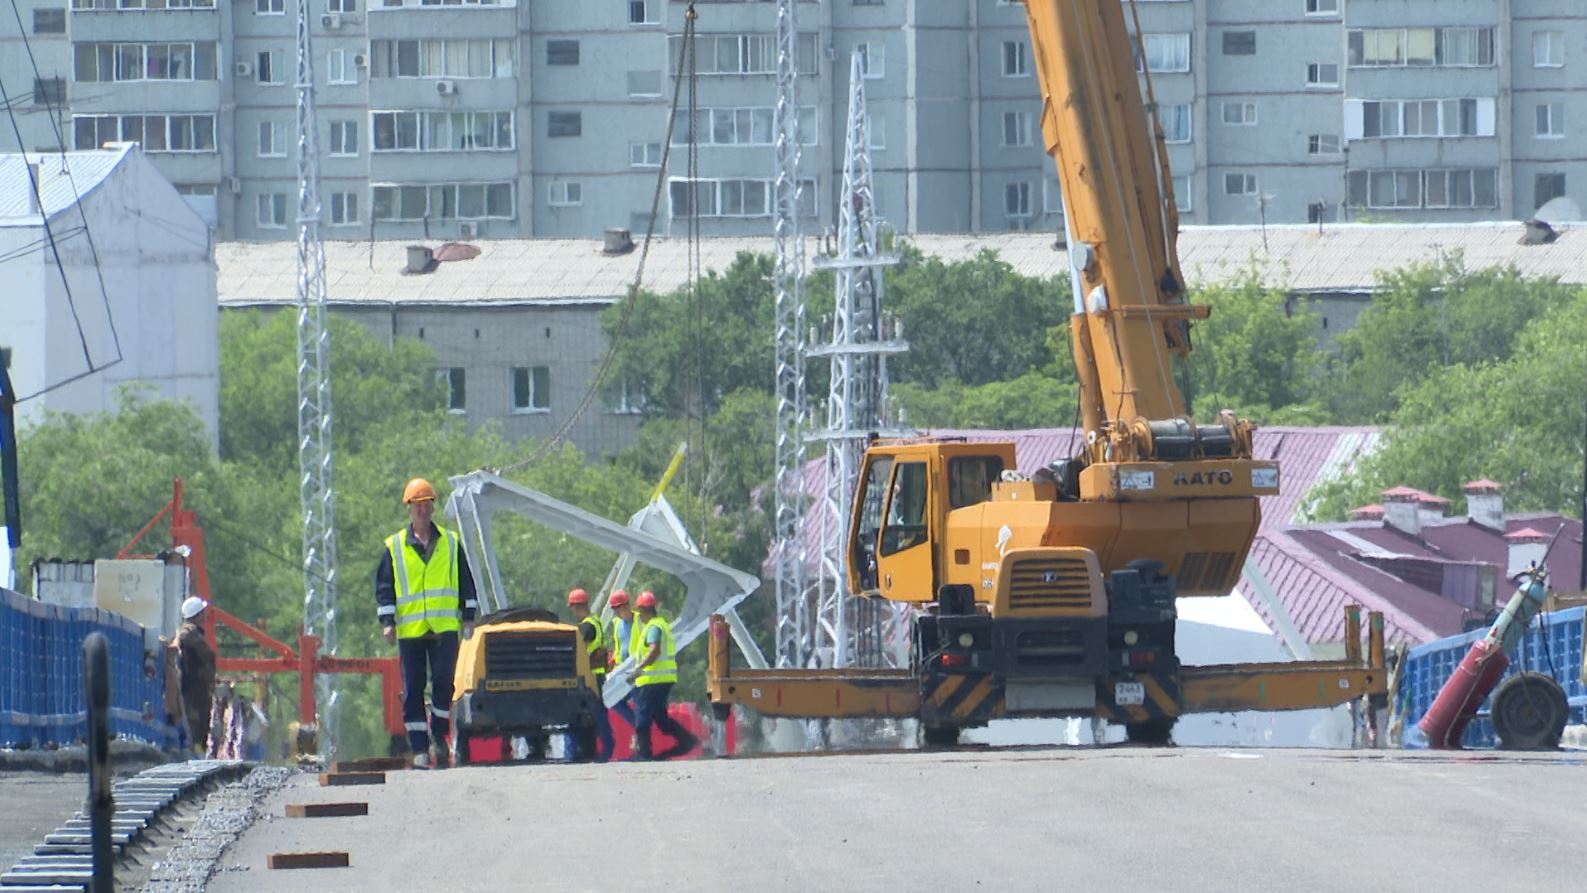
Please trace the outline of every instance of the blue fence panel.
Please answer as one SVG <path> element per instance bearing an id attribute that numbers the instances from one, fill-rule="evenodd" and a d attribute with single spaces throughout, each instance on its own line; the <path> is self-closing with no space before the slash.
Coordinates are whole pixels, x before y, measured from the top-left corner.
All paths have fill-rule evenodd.
<path id="1" fill-rule="evenodd" d="M 1537 616 L 1532 622 L 1512 658 L 1506 677 L 1522 671 L 1541 672 L 1553 678 L 1564 688 L 1571 709 L 1571 723 L 1587 723 L 1587 691 L 1581 684 L 1580 675 L 1583 664 L 1583 631 L 1587 608 L 1578 607 Z M 1415 727 L 1472 644 L 1486 635 L 1486 628 L 1420 645 L 1409 651 L 1402 671 L 1398 696 L 1401 715 L 1405 716 L 1404 737 L 1406 746 L 1426 746 Z M 1485 701 L 1463 737 L 1463 746 L 1470 748 L 1491 748 L 1497 746 L 1497 738 L 1489 718 L 1489 703 Z"/>
<path id="2" fill-rule="evenodd" d="M 177 731 L 163 720 L 164 660 L 146 651 L 144 629 L 123 615 L 91 608 L 70 608 L 42 603 L 7 590 L 0 590 L 0 747 L 36 747 L 69 745 L 81 741 L 87 732 L 82 649 L 87 636 L 95 631 L 105 634 L 110 644 L 111 694 L 110 728 L 113 735 L 167 747 L 175 746 Z"/>

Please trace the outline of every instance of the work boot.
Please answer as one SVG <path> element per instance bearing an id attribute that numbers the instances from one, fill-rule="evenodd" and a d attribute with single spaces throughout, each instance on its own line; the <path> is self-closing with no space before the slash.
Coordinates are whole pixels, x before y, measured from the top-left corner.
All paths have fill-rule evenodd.
<path id="1" fill-rule="evenodd" d="M 412 762 L 412 768 L 419 770 L 428 770 L 432 768 L 432 761 L 429 752 L 422 752 L 415 755 Z"/>
<path id="2" fill-rule="evenodd" d="M 696 748 L 700 743 L 699 739 L 691 733 L 685 731 L 682 738 L 677 739 L 676 743 L 661 754 L 659 758 L 665 760 L 670 760 L 685 756 Z"/>
<path id="3" fill-rule="evenodd" d="M 447 748 L 443 746 L 433 748 L 432 766 L 437 769 L 446 769 L 450 767 L 450 754 Z"/>

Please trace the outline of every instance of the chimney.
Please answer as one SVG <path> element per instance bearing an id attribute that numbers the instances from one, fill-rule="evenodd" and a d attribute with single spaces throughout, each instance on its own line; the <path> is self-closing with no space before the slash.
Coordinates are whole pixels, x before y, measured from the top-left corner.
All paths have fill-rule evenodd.
<path id="1" fill-rule="evenodd" d="M 1423 494 L 1415 489 L 1403 486 L 1384 491 L 1384 519 L 1388 527 L 1398 530 L 1413 537 L 1420 537 L 1422 522 L 1421 504 Z"/>
<path id="2" fill-rule="evenodd" d="M 1536 563 L 1542 563 L 1547 549 L 1548 535 L 1530 527 L 1526 527 L 1504 535 L 1508 548 L 1507 577 L 1512 577 Z"/>
<path id="3" fill-rule="evenodd" d="M 1418 506 L 1422 526 L 1446 518 L 1452 502 L 1448 499 L 1424 492 L 1420 494 Z"/>
<path id="4" fill-rule="evenodd" d="M 1501 485 L 1490 480 L 1483 479 L 1466 483 L 1463 489 L 1467 496 L 1469 518 L 1475 523 L 1487 529 L 1503 533 L 1505 529 L 1503 489 Z"/>
<path id="5" fill-rule="evenodd" d="M 406 249 L 406 265 L 403 271 L 406 274 L 424 274 L 432 271 L 437 265 L 431 248 L 421 245 L 409 245 Z"/>
<path id="6" fill-rule="evenodd" d="M 1382 521 L 1385 515 L 1385 509 L 1383 505 L 1379 504 L 1371 504 L 1355 508 L 1351 513 L 1352 520 L 1359 521 Z"/>
<path id="7" fill-rule="evenodd" d="M 610 256 L 623 255 L 633 251 L 635 247 L 630 230 L 625 228 L 609 228 L 604 231 L 603 254 Z"/>

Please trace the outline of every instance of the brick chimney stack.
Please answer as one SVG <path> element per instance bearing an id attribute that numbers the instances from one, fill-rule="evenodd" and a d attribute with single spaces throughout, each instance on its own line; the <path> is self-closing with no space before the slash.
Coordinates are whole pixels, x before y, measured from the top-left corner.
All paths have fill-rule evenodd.
<path id="1" fill-rule="evenodd" d="M 1355 508 L 1351 513 L 1352 520 L 1361 521 L 1383 521 L 1385 514 L 1385 509 L 1383 505 L 1379 504 L 1371 504 Z"/>
<path id="2" fill-rule="evenodd" d="M 1531 527 L 1527 527 L 1504 535 L 1508 547 L 1507 576 L 1512 577 L 1536 563 L 1542 563 L 1547 549 L 1548 535 Z"/>
<path id="3" fill-rule="evenodd" d="M 1422 525 L 1422 492 L 1413 488 L 1402 486 L 1383 491 L 1384 520 L 1387 526 L 1413 537 L 1420 537 Z"/>
<path id="4" fill-rule="evenodd" d="M 1503 489 L 1501 485 L 1490 480 L 1483 479 L 1466 483 L 1463 489 L 1467 496 L 1469 518 L 1475 523 L 1485 528 L 1503 533 L 1505 529 Z"/>

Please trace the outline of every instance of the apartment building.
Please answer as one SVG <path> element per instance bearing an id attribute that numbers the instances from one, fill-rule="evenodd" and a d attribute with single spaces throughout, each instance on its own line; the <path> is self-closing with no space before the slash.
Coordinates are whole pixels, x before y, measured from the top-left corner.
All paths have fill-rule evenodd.
<path id="1" fill-rule="evenodd" d="M 693 58 L 695 112 L 669 122 L 687 3 L 675 0 L 304 0 L 312 4 L 324 210 L 328 237 L 345 239 L 590 237 L 611 226 L 645 230 L 660 177 L 657 229 L 679 233 L 693 214 L 708 236 L 767 233 L 773 208 L 776 4 L 767 0 L 696 0 L 698 37 Z M 1587 204 L 1587 151 L 1569 130 L 1587 124 L 1587 21 L 1577 0 L 1138 0 L 1137 68 L 1149 71 L 1185 222 L 1241 224 L 1365 220 L 1451 222 L 1529 216 L 1553 198 Z M 291 239 L 295 188 L 295 0 L 18 0 L 27 41 L 0 25 L 7 52 L 0 65 L 27 151 L 135 140 L 227 239 Z M 833 225 L 852 53 L 863 54 L 878 205 L 893 227 L 908 232 L 982 232 L 1057 227 L 1060 202 L 1038 130 L 1037 83 L 1021 4 L 1009 0 L 814 0 L 798 3 L 803 196 L 809 232 Z"/>

